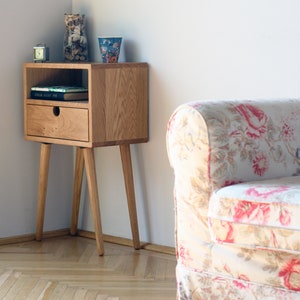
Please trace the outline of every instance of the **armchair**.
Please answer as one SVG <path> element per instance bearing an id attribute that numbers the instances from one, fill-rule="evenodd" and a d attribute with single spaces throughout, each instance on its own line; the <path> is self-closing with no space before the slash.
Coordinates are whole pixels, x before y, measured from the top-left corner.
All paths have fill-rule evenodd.
<path id="1" fill-rule="evenodd" d="M 177 287 L 177 299 L 248 299 L 285 299 L 293 300 L 300 299 L 300 100 L 294 99 L 282 100 L 254 100 L 198 101 L 186 103 L 178 107 L 170 118 L 167 130 L 167 148 L 169 160 L 174 172 L 175 225 L 177 265 L 176 269 Z"/>

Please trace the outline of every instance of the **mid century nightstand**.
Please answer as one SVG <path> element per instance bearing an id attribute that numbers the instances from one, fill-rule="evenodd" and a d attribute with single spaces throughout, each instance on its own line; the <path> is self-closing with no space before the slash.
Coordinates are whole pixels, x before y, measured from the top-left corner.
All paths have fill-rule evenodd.
<path id="1" fill-rule="evenodd" d="M 71 228 L 70 233 L 75 236 L 77 229 L 78 217 L 83 171 L 85 166 L 95 231 L 97 247 L 99 255 L 103 255 L 104 251 L 94 154 L 94 147 L 118 145 L 120 149 L 133 239 L 134 247 L 139 250 L 140 245 L 130 150 L 130 144 L 148 142 L 148 65 L 144 63 L 120 63 L 112 64 L 90 63 L 24 63 L 24 139 L 41 143 L 39 184 L 36 235 L 37 241 L 42 239 L 51 144 L 62 144 L 76 147 L 76 157 Z M 36 99 L 30 99 L 31 87 L 39 85 L 86 85 L 88 89 L 88 101 L 60 101 Z"/>

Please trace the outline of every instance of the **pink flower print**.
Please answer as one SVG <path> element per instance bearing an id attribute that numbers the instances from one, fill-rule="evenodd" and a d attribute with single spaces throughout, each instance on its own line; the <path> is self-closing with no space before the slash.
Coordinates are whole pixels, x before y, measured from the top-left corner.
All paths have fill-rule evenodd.
<path id="1" fill-rule="evenodd" d="M 236 110 L 245 118 L 248 124 L 247 128 L 246 129 L 246 133 L 249 137 L 253 138 L 257 138 L 261 137 L 261 135 L 265 133 L 267 129 L 266 124 L 268 119 L 264 112 L 258 108 L 252 105 L 246 104 L 241 104 L 236 106 Z"/>
<path id="2" fill-rule="evenodd" d="M 240 289 L 245 289 L 249 287 L 249 284 L 246 284 L 241 281 L 235 280 L 233 280 L 234 285 L 238 287 Z M 241 273 L 238 277 L 238 279 L 240 279 L 244 281 L 248 281 L 248 282 L 250 281 L 248 277 L 246 275 L 242 274 Z"/>
<path id="3" fill-rule="evenodd" d="M 218 238 L 217 236 L 217 240 L 218 242 L 222 242 L 233 243 L 234 241 L 234 232 L 233 227 L 230 223 L 222 221 L 221 222 L 221 226 L 223 230 L 224 231 L 220 232 Z"/>
<path id="4" fill-rule="evenodd" d="M 259 198 L 266 200 L 267 199 L 275 194 L 281 193 L 289 189 L 289 187 L 287 186 L 281 186 L 274 188 L 267 189 L 267 188 L 256 186 L 258 187 L 253 187 L 246 190 L 245 193 L 246 195 L 254 197 Z"/>
<path id="5" fill-rule="evenodd" d="M 300 291 L 300 260 L 295 259 L 291 259 L 281 270 L 278 275 L 284 279 L 284 284 L 287 288 L 291 290 Z"/>
<path id="6" fill-rule="evenodd" d="M 284 140 L 287 141 L 293 141 L 294 139 L 294 128 L 290 126 L 291 125 L 286 122 L 284 122 L 282 128 L 282 135 Z"/>
<path id="7" fill-rule="evenodd" d="M 177 250 L 177 258 L 181 259 L 182 262 L 184 262 L 191 259 L 190 258 L 189 252 L 184 246 L 180 245 Z"/>
<path id="8" fill-rule="evenodd" d="M 280 212 L 279 219 L 279 220 L 281 224 L 281 225 L 286 226 L 290 225 L 291 221 L 291 215 L 289 211 L 285 208 L 282 208 Z"/>
<path id="9" fill-rule="evenodd" d="M 254 173 L 260 176 L 263 176 L 266 171 L 268 170 L 269 166 L 267 158 L 265 154 L 264 153 L 260 153 L 254 158 L 252 168 L 254 169 Z"/>
<path id="10" fill-rule="evenodd" d="M 255 203 L 247 201 L 240 201 L 236 207 L 234 209 L 234 213 L 233 217 L 234 221 L 247 223 L 252 221 L 256 221 L 256 223 L 261 224 L 266 224 L 269 218 L 270 212 L 270 206 L 269 204 L 261 203 Z"/>
<path id="11" fill-rule="evenodd" d="M 185 256 L 185 248 L 182 246 L 181 245 L 178 252 L 178 256 L 184 258 Z"/>

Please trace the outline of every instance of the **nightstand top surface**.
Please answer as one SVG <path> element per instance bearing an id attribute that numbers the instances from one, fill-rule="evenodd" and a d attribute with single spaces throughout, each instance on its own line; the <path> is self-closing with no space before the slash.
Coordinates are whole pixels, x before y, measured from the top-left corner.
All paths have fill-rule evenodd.
<path id="1" fill-rule="evenodd" d="M 26 62 L 28 63 L 24 63 L 24 67 L 27 68 L 49 68 L 70 69 L 80 69 L 101 68 L 117 68 L 136 67 L 140 66 L 141 67 L 146 67 L 148 64 L 144 62 L 133 62 L 111 63 L 89 62 L 81 63 L 77 63 L 55 62 L 38 63 L 30 62 Z"/>

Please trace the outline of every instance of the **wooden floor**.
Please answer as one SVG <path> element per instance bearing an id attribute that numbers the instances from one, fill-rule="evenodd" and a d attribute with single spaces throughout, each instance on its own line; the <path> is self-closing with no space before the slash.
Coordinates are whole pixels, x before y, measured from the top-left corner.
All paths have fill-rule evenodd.
<path id="1" fill-rule="evenodd" d="M 72 299 L 123 300 L 129 299 L 134 300 L 160 300 L 176 298 L 175 275 L 175 256 L 146 250 L 134 250 L 133 248 L 109 243 L 105 243 L 105 254 L 102 258 L 97 255 L 95 240 L 79 237 L 64 236 L 64 237 L 46 239 L 41 242 L 34 241 L 30 242 L 0 246 L 0 299 L 14 299 L 18 300 L 25 299 Z"/>

